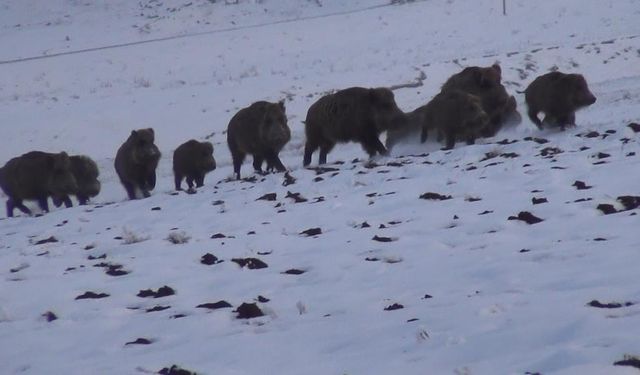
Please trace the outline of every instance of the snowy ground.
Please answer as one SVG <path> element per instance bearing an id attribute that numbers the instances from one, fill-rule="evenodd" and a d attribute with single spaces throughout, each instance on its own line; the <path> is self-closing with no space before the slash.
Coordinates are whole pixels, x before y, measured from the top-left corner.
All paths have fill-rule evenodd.
<path id="1" fill-rule="evenodd" d="M 174 364 L 200 374 L 560 374 L 636 374 L 636 368 L 612 365 L 627 355 L 640 355 L 640 296 L 637 267 L 640 260 L 637 209 L 606 215 L 596 207 L 607 203 L 622 211 L 618 196 L 639 196 L 637 174 L 640 167 L 638 136 L 627 124 L 640 121 L 640 0 L 509 1 L 505 18 L 500 0 L 396 2 L 381 0 L 308 0 L 172 1 L 8 0 L 0 3 L 0 140 L 0 163 L 33 149 L 88 154 L 99 162 L 103 190 L 91 206 L 60 209 L 39 217 L 0 218 L 0 374 L 152 374 Z M 503 68 L 503 80 L 525 114 L 522 91 L 535 77 L 552 69 L 583 73 L 599 101 L 576 115 L 579 126 L 565 132 L 536 130 L 529 120 L 477 145 L 441 152 L 437 143 L 400 145 L 387 157 L 368 163 L 358 144 L 341 145 L 329 154 L 328 170 L 302 169 L 303 124 L 307 108 L 326 91 L 351 86 L 392 86 L 414 82 L 424 73 L 423 86 L 395 90 L 398 106 L 407 111 L 427 102 L 449 76 L 467 65 L 489 65 L 497 61 Z M 227 181 L 233 173 L 223 131 L 234 112 L 253 101 L 285 99 L 293 138 L 280 155 L 296 182 L 285 187 L 283 174 L 259 176 L 253 181 Z M 115 151 L 132 129 L 153 126 L 162 155 L 157 188 L 149 199 L 128 202 L 112 168 Z M 212 140 L 218 165 L 196 195 L 172 194 L 172 149 L 190 138 Z M 236 307 L 257 301 L 265 316 L 236 320 Z M 158 298 L 136 296 L 141 291 L 168 285 L 176 294 Z M 269 266 L 261 269 L 242 268 L 231 259 L 258 258 Z M 508 219 L 524 211 L 544 220 L 536 225 Z M 207 309 L 197 305 L 227 301 L 233 308 Z M 208 252 L 223 262 L 205 266 L 200 260 Z M 103 299 L 75 299 L 86 292 L 105 293 Z M 429 192 L 444 195 L 445 200 L 419 199 Z M 308 201 L 296 203 L 287 193 L 298 193 Z M 300 233 L 318 227 L 322 233 L 310 237 Z M 622 306 L 590 307 L 591 301 Z M 151 343 L 129 345 L 141 337 Z M 257 199 L 273 192 L 276 200 Z M 48 323 L 47 311 L 58 318 Z M 251 176 L 248 162 L 242 174 Z"/>

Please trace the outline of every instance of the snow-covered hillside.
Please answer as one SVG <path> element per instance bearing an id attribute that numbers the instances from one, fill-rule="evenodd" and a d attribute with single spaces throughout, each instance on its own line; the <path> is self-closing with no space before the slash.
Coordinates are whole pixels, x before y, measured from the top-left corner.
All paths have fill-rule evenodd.
<path id="1" fill-rule="evenodd" d="M 100 165 L 103 190 L 90 206 L 59 209 L 38 217 L 0 218 L 0 374 L 154 374 L 173 365 L 201 374 L 390 374 L 635 374 L 638 369 L 613 363 L 640 354 L 640 291 L 637 286 L 640 239 L 636 234 L 640 157 L 637 132 L 628 124 L 640 122 L 640 0 L 507 1 L 507 15 L 503 17 L 501 0 L 398 1 L 378 0 L 144 0 L 140 1 L 8 0 L 0 4 L 0 164 L 29 150 L 89 154 Z M 395 90 L 397 104 L 406 112 L 427 102 L 450 75 L 469 65 L 487 66 L 499 61 L 507 89 L 516 96 L 521 114 L 526 113 L 522 90 L 537 76 L 554 69 L 584 74 L 598 102 L 577 114 L 578 126 L 565 131 L 539 130 L 528 120 L 476 145 L 442 151 L 436 142 L 401 144 L 388 156 L 369 161 L 358 144 L 341 145 L 329 154 L 327 168 L 302 169 L 303 124 L 307 108 L 327 91 L 352 86 L 393 86 L 422 82 Z M 285 99 L 292 139 L 280 155 L 289 172 L 234 181 L 224 131 L 233 113 L 255 101 Z M 114 153 L 133 128 L 153 127 L 162 156 L 157 187 L 149 199 L 129 202 L 113 171 Z M 213 141 L 218 165 L 196 194 L 174 193 L 170 158 L 176 146 L 191 138 Z M 256 303 L 265 315 L 250 319 L 236 319 L 242 303 Z M 543 221 L 527 225 L 527 212 Z M 159 290 L 167 296 L 139 297 Z M 249 161 L 242 173 L 251 177 Z"/>

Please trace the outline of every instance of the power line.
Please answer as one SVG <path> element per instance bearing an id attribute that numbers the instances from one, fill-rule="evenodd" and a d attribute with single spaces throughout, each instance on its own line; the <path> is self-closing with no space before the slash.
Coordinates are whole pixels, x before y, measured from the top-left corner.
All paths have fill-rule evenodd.
<path id="1" fill-rule="evenodd" d="M 336 16 L 358 13 L 396 5 L 391 3 L 375 5 L 348 11 L 337 12 L 314 16 L 303 17 L 288 19 L 272 22 L 226 28 L 164 37 L 150 39 L 138 41 L 101 46 L 62 52 L 58 52 L 44 55 L 24 57 L 6 60 L 0 60 L 0 65 L 18 63 L 36 60 L 40 60 L 71 55 L 114 49 L 161 42 L 214 34 L 231 32 L 235 31 L 258 28 L 275 25 L 291 23 L 302 21 L 325 18 Z"/>

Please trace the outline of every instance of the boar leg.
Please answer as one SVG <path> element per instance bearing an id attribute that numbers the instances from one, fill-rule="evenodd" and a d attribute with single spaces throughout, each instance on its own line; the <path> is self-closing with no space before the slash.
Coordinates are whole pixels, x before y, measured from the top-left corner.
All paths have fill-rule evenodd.
<path id="1" fill-rule="evenodd" d="M 562 131 L 564 131 L 566 127 L 571 126 L 576 126 L 575 121 L 575 112 L 570 112 L 568 113 L 563 115 L 559 117 L 558 116 L 558 121 Z"/>
<path id="2" fill-rule="evenodd" d="M 6 207 L 7 217 L 13 217 L 13 211 L 15 206 L 14 205 L 12 200 L 10 199 L 8 199 L 6 203 Z"/>
<path id="3" fill-rule="evenodd" d="M 13 217 L 13 212 L 15 207 L 19 209 L 23 212 L 29 215 L 33 214 L 32 213 L 30 209 L 25 206 L 24 205 L 21 200 L 14 200 L 10 198 L 9 198 L 6 203 L 7 209 L 7 216 L 9 217 Z"/>
<path id="4" fill-rule="evenodd" d="M 261 155 L 254 154 L 253 165 L 255 172 L 261 174 L 263 173 L 262 169 L 262 165 L 264 161 L 264 157 Z"/>
<path id="5" fill-rule="evenodd" d="M 455 131 L 449 130 L 445 132 L 445 146 L 444 150 L 448 150 L 453 149 L 455 145 L 456 139 Z"/>
<path id="6" fill-rule="evenodd" d="M 57 197 L 52 197 L 52 201 L 53 201 L 55 207 L 60 207 L 62 205 L 63 201 L 63 200 Z"/>
<path id="7" fill-rule="evenodd" d="M 89 199 L 88 196 L 86 196 L 82 194 L 78 194 L 77 196 L 78 202 L 79 200 L 79 205 L 87 205 Z"/>
<path id="8" fill-rule="evenodd" d="M 428 127 L 424 126 L 423 125 L 421 132 L 421 138 L 420 136 L 421 143 L 425 143 L 428 138 Z"/>
<path id="9" fill-rule="evenodd" d="M 146 181 L 146 185 L 150 188 L 148 189 L 154 189 L 156 184 L 156 174 L 155 170 L 151 172 L 150 172 L 149 176 L 148 174 Z"/>
<path id="10" fill-rule="evenodd" d="M 183 177 L 183 176 L 179 174 L 175 174 L 174 179 L 175 185 L 175 189 L 178 190 L 182 190 L 181 188 L 181 184 Z"/>
<path id="11" fill-rule="evenodd" d="M 31 215 L 32 213 L 32 211 L 21 202 L 23 201 L 17 201 L 19 202 L 15 203 L 15 207 L 16 207 L 22 211 L 24 213 Z"/>
<path id="12" fill-rule="evenodd" d="M 542 123 L 538 117 L 538 112 L 540 111 L 536 108 L 529 107 L 528 111 L 528 115 L 530 119 L 538 128 L 540 131 L 543 128 Z"/>
<path id="13" fill-rule="evenodd" d="M 150 190 L 151 190 L 155 187 L 156 181 L 156 175 L 155 171 L 151 171 L 143 180 L 139 182 L 139 187 L 143 195 L 143 197 L 147 198 L 150 197 Z"/>
<path id="14" fill-rule="evenodd" d="M 267 161 L 268 167 L 268 169 L 272 169 L 271 170 L 275 168 L 277 171 L 282 172 L 286 171 L 285 167 L 279 158 L 278 154 L 275 152 L 271 151 L 265 155 Z"/>
<path id="15" fill-rule="evenodd" d="M 150 197 L 151 194 L 150 193 L 148 189 L 142 188 L 141 187 L 141 191 L 142 193 L 144 198 L 146 198 Z"/>
<path id="16" fill-rule="evenodd" d="M 72 207 L 73 205 L 71 200 L 69 196 L 67 195 L 65 195 L 62 199 L 61 197 L 61 202 L 64 203 L 65 207 L 68 208 Z"/>
<path id="17" fill-rule="evenodd" d="M 552 115 L 550 114 L 546 114 L 543 119 L 542 122 L 543 125 L 547 127 L 552 127 L 558 125 L 557 119 Z"/>
<path id="18" fill-rule="evenodd" d="M 245 158 L 246 154 L 242 153 L 238 151 L 233 151 L 232 149 L 232 156 L 234 169 L 234 173 L 235 173 L 238 180 L 241 179 L 240 174 L 240 172 L 241 166 Z"/>
<path id="19" fill-rule="evenodd" d="M 381 142 L 378 137 L 374 132 L 373 134 L 369 134 L 362 140 L 362 144 L 365 150 L 369 155 L 371 157 L 375 156 L 376 153 L 379 153 L 381 155 L 386 155 L 389 153 L 385 147 Z"/>
<path id="20" fill-rule="evenodd" d="M 388 155 L 389 153 L 389 152 L 382 142 L 381 142 L 377 136 L 375 138 L 375 144 L 377 152 L 381 155 Z"/>
<path id="21" fill-rule="evenodd" d="M 194 180 L 193 176 L 187 176 L 186 178 L 186 182 L 188 186 L 188 189 L 191 190 L 193 189 L 194 181 Z"/>
<path id="22" fill-rule="evenodd" d="M 330 152 L 334 145 L 330 143 L 326 143 L 320 146 L 319 160 L 319 164 L 326 164 L 327 156 L 328 153 Z"/>
<path id="23" fill-rule="evenodd" d="M 475 136 L 473 135 L 471 135 L 467 137 L 466 142 L 467 145 L 474 145 L 475 143 Z"/>
<path id="24" fill-rule="evenodd" d="M 205 173 L 204 172 L 200 172 L 199 174 L 195 176 L 196 187 L 202 187 L 204 184 Z"/>
<path id="25" fill-rule="evenodd" d="M 47 195 L 43 197 L 40 197 L 37 199 L 39 206 L 43 211 L 48 212 L 49 212 L 48 199 Z"/>
<path id="26" fill-rule="evenodd" d="M 307 141 L 305 147 L 304 155 L 303 166 L 307 166 L 311 163 L 312 155 L 317 149 L 318 145 L 309 141 Z"/>
<path id="27" fill-rule="evenodd" d="M 122 183 L 126 191 L 129 198 L 129 199 L 133 200 L 136 199 L 135 188 L 133 184 L 129 182 L 125 182 L 123 181 Z"/>

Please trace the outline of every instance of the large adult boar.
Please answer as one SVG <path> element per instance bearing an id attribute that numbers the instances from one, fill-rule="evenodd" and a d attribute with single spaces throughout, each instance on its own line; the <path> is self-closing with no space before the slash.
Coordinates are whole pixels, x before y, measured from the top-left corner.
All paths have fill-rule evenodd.
<path id="1" fill-rule="evenodd" d="M 136 199 L 136 191 L 140 190 L 145 198 L 150 196 L 150 191 L 155 187 L 156 181 L 156 170 L 161 154 L 154 142 L 155 137 L 153 128 L 147 128 L 145 129 L 133 130 L 128 138 L 120 147 L 117 152 L 114 164 L 117 173 L 130 199 Z"/>
<path id="2" fill-rule="evenodd" d="M 455 90 L 440 93 L 433 98 L 428 104 L 415 110 L 415 116 L 419 116 L 419 120 L 422 125 L 421 141 L 425 142 L 428 137 L 428 130 L 436 130 L 439 142 L 444 139 L 445 143 L 445 149 L 450 149 L 454 147 L 457 140 L 464 140 L 469 144 L 474 144 L 481 130 L 485 127 L 489 120 L 488 116 L 483 109 L 480 98 L 465 92 Z"/>
<path id="3" fill-rule="evenodd" d="M 0 186 L 8 198 L 6 204 L 8 218 L 13 216 L 14 207 L 27 214 L 31 214 L 31 210 L 23 204 L 23 200 L 36 200 L 43 211 L 49 212 L 48 196 L 63 203 L 70 208 L 72 204 L 68 196 L 77 192 L 77 183 L 71 171 L 71 162 L 66 152 L 56 153 L 49 153 L 38 151 L 33 151 L 9 160 L 0 171 Z"/>
<path id="4" fill-rule="evenodd" d="M 379 135 L 383 132 L 404 125 L 408 117 L 398 107 L 395 101 L 393 92 L 387 88 L 373 88 L 351 87 L 322 97 L 309 108 L 305 123 L 306 141 L 303 165 L 306 166 L 310 164 L 313 152 L 320 148 L 319 164 L 325 164 L 327 155 L 338 142 L 359 142 L 371 158 L 378 153 L 384 155 L 389 153 L 379 139 Z"/>
<path id="5" fill-rule="evenodd" d="M 201 142 L 192 139 L 182 144 L 174 151 L 173 158 L 173 168 L 175 180 L 175 186 L 176 190 L 181 190 L 181 185 L 182 181 L 186 176 L 186 182 L 188 187 L 191 191 L 195 180 L 196 187 L 202 187 L 204 183 L 204 178 L 206 174 L 216 168 L 216 163 L 213 154 L 213 145 L 209 142 Z"/>
<path id="6" fill-rule="evenodd" d="M 262 164 L 266 159 L 268 172 L 277 169 L 280 173 L 286 170 L 280 159 L 278 154 L 291 137 L 290 130 L 287 124 L 286 109 L 283 101 L 276 103 L 264 101 L 258 101 L 239 111 L 230 120 L 227 131 L 227 140 L 229 149 L 231 153 L 236 176 L 239 180 L 241 166 L 247 154 L 253 155 L 253 165 L 256 172 L 262 173 Z"/>
<path id="7" fill-rule="evenodd" d="M 517 110 L 517 106 L 515 98 L 507 93 L 506 89 L 501 82 L 501 68 L 497 63 L 489 67 L 468 67 L 450 77 L 441 88 L 441 92 L 456 90 L 466 92 L 479 97 L 481 101 L 483 109 L 490 118 L 485 127 L 480 133 L 481 136 L 486 137 L 494 136 L 504 125 L 518 125 L 521 121 L 521 117 Z"/>
<path id="8" fill-rule="evenodd" d="M 579 74 L 567 74 L 559 72 L 551 72 L 538 77 L 524 90 L 526 103 L 528 107 L 528 115 L 532 122 L 541 130 L 544 124 L 551 126 L 557 126 L 564 130 L 566 126 L 575 125 L 575 111 L 579 109 L 590 105 L 596 102 L 596 98 L 590 91 L 584 77 Z M 545 114 L 544 121 L 540 121 L 538 117 L 539 111 Z"/>

